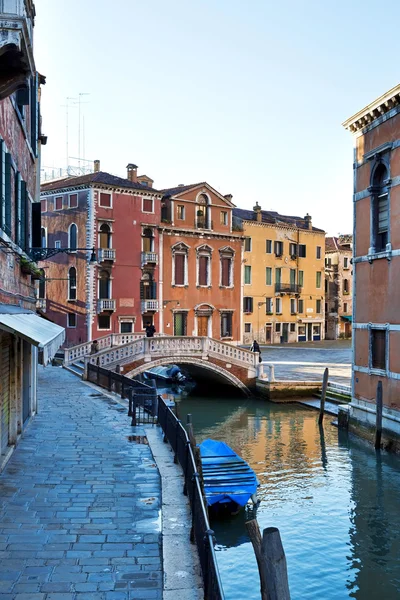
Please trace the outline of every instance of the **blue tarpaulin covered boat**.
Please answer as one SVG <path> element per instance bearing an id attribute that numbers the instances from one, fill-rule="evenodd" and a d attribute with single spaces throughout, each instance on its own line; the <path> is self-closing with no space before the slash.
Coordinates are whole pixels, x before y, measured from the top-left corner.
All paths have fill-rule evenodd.
<path id="1" fill-rule="evenodd" d="M 237 512 L 241 507 L 245 506 L 250 498 L 256 504 L 256 493 L 258 485 L 256 474 L 244 460 L 240 457 L 224 442 L 208 439 L 199 445 L 202 467 L 204 491 L 208 505 L 215 508 L 222 507 L 226 508 L 231 512 Z"/>

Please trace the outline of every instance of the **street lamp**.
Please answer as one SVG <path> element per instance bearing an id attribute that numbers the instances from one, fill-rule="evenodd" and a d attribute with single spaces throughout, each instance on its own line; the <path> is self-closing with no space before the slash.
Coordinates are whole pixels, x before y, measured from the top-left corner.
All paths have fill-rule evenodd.
<path id="1" fill-rule="evenodd" d="M 63 253 L 73 253 L 77 251 L 91 251 L 90 263 L 96 263 L 97 259 L 95 249 L 94 247 L 90 248 L 30 248 L 27 252 L 34 262 L 46 260 L 58 254 Z"/>

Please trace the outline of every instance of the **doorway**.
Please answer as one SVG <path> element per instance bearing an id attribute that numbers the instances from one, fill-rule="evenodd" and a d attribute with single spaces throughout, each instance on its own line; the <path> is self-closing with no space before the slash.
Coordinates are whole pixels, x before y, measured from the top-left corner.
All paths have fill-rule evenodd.
<path id="1" fill-rule="evenodd" d="M 307 326 L 307 341 L 311 341 L 313 340 L 312 331 L 312 323 L 308 323 Z"/>
<path id="2" fill-rule="evenodd" d="M 174 336 L 186 336 L 187 334 L 187 313 L 185 312 L 175 312 L 174 315 Z"/>
<path id="3" fill-rule="evenodd" d="M 265 339 L 266 343 L 271 343 L 272 341 L 272 326 L 270 325 L 266 325 L 265 330 Z"/>
<path id="4" fill-rule="evenodd" d="M 209 316 L 198 316 L 197 319 L 197 331 L 198 329 L 197 335 L 207 337 L 208 335 L 208 330 Z"/>
<path id="5" fill-rule="evenodd" d="M 282 341 L 285 343 L 289 342 L 288 341 L 288 328 L 289 324 L 287 323 L 283 323 L 282 326 Z"/>

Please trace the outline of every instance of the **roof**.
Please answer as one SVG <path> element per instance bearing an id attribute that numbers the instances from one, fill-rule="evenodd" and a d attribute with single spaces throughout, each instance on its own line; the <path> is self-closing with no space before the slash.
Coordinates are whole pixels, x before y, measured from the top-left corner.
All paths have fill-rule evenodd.
<path id="1" fill-rule="evenodd" d="M 346 244 L 342 244 L 340 243 L 340 239 L 338 237 L 332 236 L 334 237 L 326 237 L 325 244 L 325 252 L 344 251 L 351 251 L 350 242 Z"/>
<path id="2" fill-rule="evenodd" d="M 192 184 L 186 185 L 182 185 L 172 188 L 167 188 L 159 191 L 164 194 L 162 195 L 167 196 L 172 196 L 176 194 L 178 194 L 196 187 L 204 185 L 207 185 L 206 182 L 201 182 L 199 183 Z"/>
<path id="3" fill-rule="evenodd" d="M 341 124 L 353 133 L 364 128 L 373 121 L 389 111 L 400 103 L 400 84 L 399 84 L 378 98 Z"/>
<path id="4" fill-rule="evenodd" d="M 279 224 L 286 224 L 286 225 L 302 229 L 309 230 L 304 218 L 296 216 L 281 215 L 281 214 L 275 211 L 269 211 L 261 210 L 262 219 L 262 223 Z M 236 208 L 233 211 L 233 216 L 246 221 L 252 221 L 257 222 L 257 218 L 256 213 L 252 210 Z M 313 226 L 311 231 L 324 233 L 324 230 L 317 228 Z"/>
<path id="5" fill-rule="evenodd" d="M 41 186 L 41 191 L 49 191 L 92 184 L 101 184 L 109 186 L 124 187 L 122 188 L 142 190 L 148 193 L 159 193 L 154 188 L 150 188 L 137 182 L 132 182 L 127 179 L 112 175 L 105 172 L 101 171 L 79 176 L 74 176 L 43 183 Z"/>

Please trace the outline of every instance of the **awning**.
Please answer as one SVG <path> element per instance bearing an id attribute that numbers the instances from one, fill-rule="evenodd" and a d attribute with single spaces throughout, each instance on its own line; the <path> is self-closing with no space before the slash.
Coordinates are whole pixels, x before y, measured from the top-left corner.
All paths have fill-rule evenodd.
<path id="1" fill-rule="evenodd" d="M 342 320 L 350 322 L 352 322 L 352 316 L 341 316 Z"/>
<path id="2" fill-rule="evenodd" d="M 65 329 L 32 313 L 25 313 L 19 314 L 0 314 L 0 329 L 16 335 L 42 350 L 43 354 L 41 362 L 45 365 L 49 363 L 55 355 L 60 346 L 64 343 L 65 337 Z"/>

